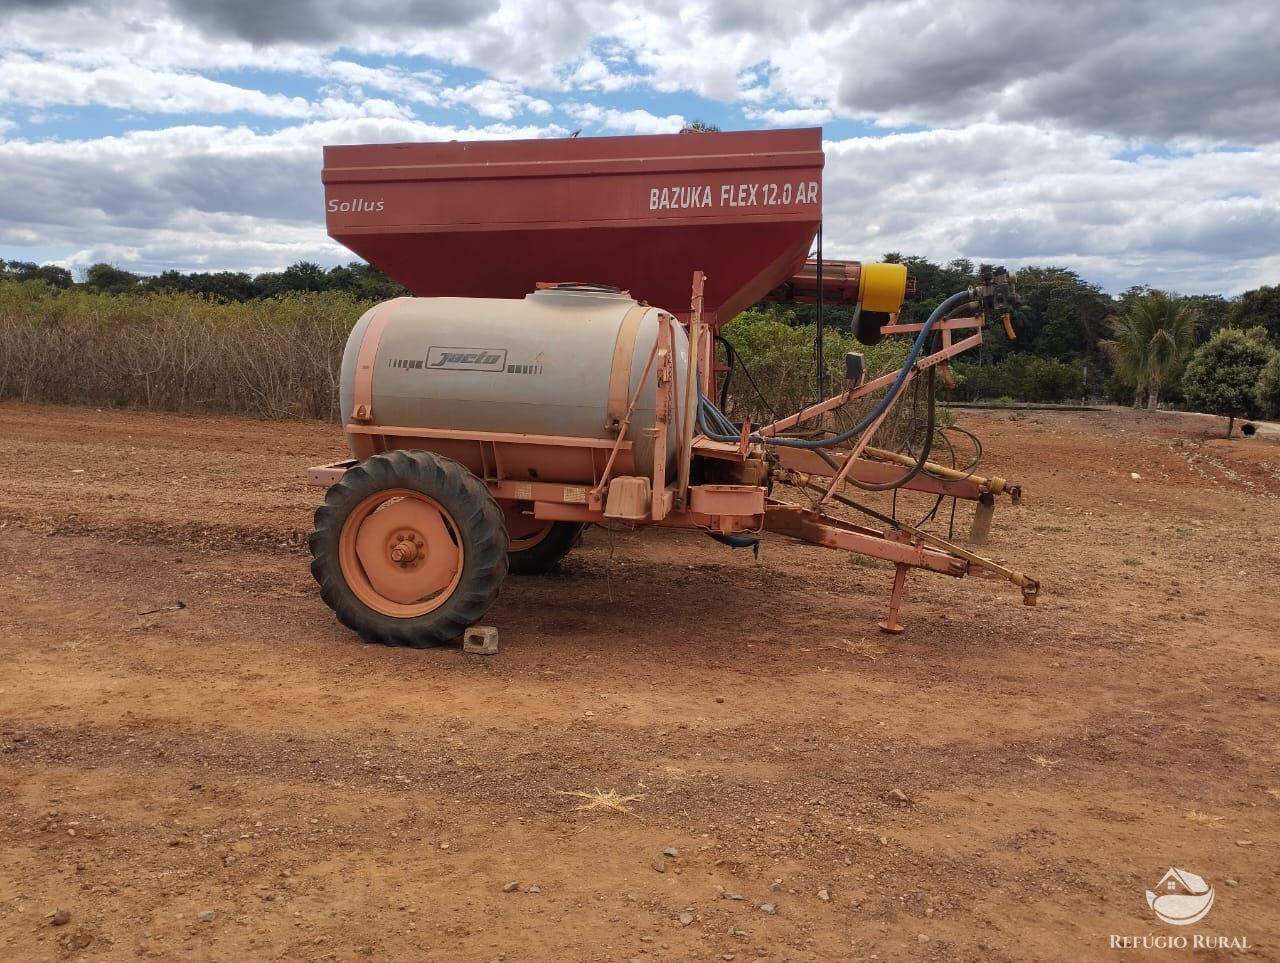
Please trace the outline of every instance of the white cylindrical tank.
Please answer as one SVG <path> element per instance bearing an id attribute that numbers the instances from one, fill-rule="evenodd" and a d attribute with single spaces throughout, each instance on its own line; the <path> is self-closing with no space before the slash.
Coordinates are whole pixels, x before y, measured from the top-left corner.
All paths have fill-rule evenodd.
<path id="1" fill-rule="evenodd" d="M 371 404 L 367 423 L 383 426 L 612 439 L 641 378 L 659 332 L 659 309 L 640 304 L 628 295 L 591 287 L 562 287 L 540 290 L 521 299 L 403 298 L 377 305 L 358 320 L 349 337 L 341 369 L 340 401 L 343 424 L 350 424 L 357 401 L 359 360 L 372 354 L 373 366 L 364 389 Z M 635 446 L 635 469 L 644 475 L 653 471 L 653 439 L 646 433 L 655 423 L 656 365 L 641 393 L 626 436 Z M 688 353 L 687 332 L 674 322 L 675 354 L 672 428 L 667 437 L 668 463 L 673 463 Z"/>

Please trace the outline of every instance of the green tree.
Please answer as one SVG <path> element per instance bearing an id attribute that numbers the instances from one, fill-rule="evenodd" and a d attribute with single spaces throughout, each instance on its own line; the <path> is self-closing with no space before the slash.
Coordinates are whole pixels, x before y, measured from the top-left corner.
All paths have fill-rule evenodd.
<path id="1" fill-rule="evenodd" d="M 106 263 L 98 263 L 91 266 L 87 272 L 85 284 L 88 289 L 101 293 L 110 294 L 119 294 L 130 293 L 138 289 L 140 279 L 137 275 Z"/>
<path id="2" fill-rule="evenodd" d="M 1280 418 L 1280 351 L 1274 351 L 1270 359 L 1264 367 L 1258 378 L 1255 388 L 1255 400 L 1264 416 L 1270 418 Z"/>
<path id="3" fill-rule="evenodd" d="M 1231 304 L 1230 319 L 1232 326 L 1247 328 L 1262 325 L 1270 338 L 1280 337 L 1280 285 L 1275 286 L 1265 286 L 1245 292 Z"/>
<path id="4" fill-rule="evenodd" d="M 1205 343 L 1214 331 L 1229 324 L 1232 303 L 1220 295 L 1208 294 L 1186 296 L 1185 302 L 1194 309 L 1198 317 L 1197 332 L 1197 344 Z"/>
<path id="5" fill-rule="evenodd" d="M 282 278 L 289 289 L 295 291 L 319 291 L 324 290 L 328 287 L 326 273 L 323 268 L 313 262 L 299 261 L 285 269 L 282 274 Z"/>
<path id="6" fill-rule="evenodd" d="M 8 262 L 0 261 L 0 279 L 11 279 L 20 281 L 41 280 L 51 287 L 59 289 L 66 289 L 73 286 L 74 279 L 70 271 L 65 268 L 51 264 L 39 265 L 33 262 Z"/>
<path id="7" fill-rule="evenodd" d="M 140 286 L 144 292 L 182 292 L 190 290 L 190 276 L 175 270 L 167 270 L 160 274 L 142 279 Z"/>
<path id="8" fill-rule="evenodd" d="M 1158 407 L 1160 389 L 1170 372 L 1194 344 L 1196 317 L 1193 309 L 1182 301 L 1160 291 L 1149 291 L 1133 298 L 1126 313 L 1111 318 L 1112 338 L 1100 342 L 1115 363 L 1117 372 L 1125 383 L 1135 386 L 1134 407 L 1139 407 L 1144 393 L 1149 411 Z"/>
<path id="9" fill-rule="evenodd" d="M 1020 306 L 1014 311 L 1013 321 L 1019 340 L 1038 355 L 1063 360 L 1078 359 L 1093 360 L 1098 353 L 1098 340 L 1108 333 L 1107 319 L 1115 312 L 1115 304 L 1096 286 L 1085 281 L 1073 271 L 1059 268 L 1028 267 L 1017 272 L 1017 283 Z M 1095 370 L 1101 374 L 1101 365 L 1094 364 Z"/>
<path id="10" fill-rule="evenodd" d="M 356 260 L 346 265 L 332 268 L 328 271 L 326 279 L 328 289 L 346 292 L 361 300 L 385 300 L 408 294 L 407 289 L 368 264 Z"/>
<path id="11" fill-rule="evenodd" d="M 1257 402 L 1256 391 L 1260 376 L 1275 352 L 1266 343 L 1265 334 L 1227 328 L 1217 331 L 1206 344 L 1197 349 L 1186 369 L 1182 388 L 1190 405 L 1199 410 L 1228 417 L 1227 437 L 1231 437 L 1235 419 L 1247 415 L 1254 410 Z"/>
<path id="12" fill-rule="evenodd" d="M 222 271 L 218 272 L 194 274 L 190 276 L 191 290 L 212 299 L 227 302 L 242 302 L 251 299 L 253 295 L 253 282 L 249 275 L 243 272 Z"/>

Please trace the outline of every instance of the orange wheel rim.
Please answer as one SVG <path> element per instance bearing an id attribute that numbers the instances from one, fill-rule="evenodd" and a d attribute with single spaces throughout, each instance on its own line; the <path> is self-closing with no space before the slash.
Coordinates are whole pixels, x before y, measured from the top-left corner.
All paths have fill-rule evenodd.
<path id="1" fill-rule="evenodd" d="M 509 541 L 508 551 L 513 553 L 530 549 L 544 540 L 550 533 L 554 525 L 554 521 L 540 520 L 521 513 L 504 504 L 503 508 Z"/>
<path id="2" fill-rule="evenodd" d="M 352 511 L 343 525 L 339 542 L 339 564 L 346 583 L 361 602 L 381 614 L 399 618 L 413 618 L 435 611 L 451 597 L 460 580 L 466 555 L 459 531 L 450 514 L 437 501 L 412 489 L 398 488 L 378 492 L 362 500 Z"/>

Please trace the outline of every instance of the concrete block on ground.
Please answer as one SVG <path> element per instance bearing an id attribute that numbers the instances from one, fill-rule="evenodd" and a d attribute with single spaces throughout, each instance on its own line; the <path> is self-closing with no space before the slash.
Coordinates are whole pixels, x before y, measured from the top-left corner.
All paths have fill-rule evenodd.
<path id="1" fill-rule="evenodd" d="M 493 655 L 499 653 L 499 635 L 497 627 L 476 625 L 465 630 L 463 637 L 463 651 L 470 654 L 487 655 Z"/>

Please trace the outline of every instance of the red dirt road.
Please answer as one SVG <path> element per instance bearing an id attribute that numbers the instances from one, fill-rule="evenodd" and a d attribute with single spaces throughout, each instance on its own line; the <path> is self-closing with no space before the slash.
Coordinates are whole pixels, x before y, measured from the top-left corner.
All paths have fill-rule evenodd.
<path id="1" fill-rule="evenodd" d="M 999 506 L 990 552 L 1042 579 L 1041 605 L 1026 609 L 1010 585 L 917 574 L 908 582 L 904 636 L 878 634 L 892 571 L 798 544 L 769 540 L 759 561 L 687 532 L 615 536 L 594 528 L 556 576 L 509 580 L 489 620 L 502 629 L 503 653 L 485 660 L 450 649 L 405 652 L 361 644 L 320 603 L 302 545 L 319 492 L 301 484 L 305 467 L 343 454 L 335 427 L 0 404 L 0 960 L 398 960 L 1097 960 L 1186 958 L 1192 951 L 1112 949 L 1111 936 L 1247 939 L 1249 959 L 1280 959 L 1280 659 L 1280 443 L 1204 438 L 1205 423 L 1140 412 L 964 414 L 987 443 L 987 469 L 1025 485 L 1024 504 Z M 1144 896 L 1172 865 L 1200 875 L 1215 888 L 1215 906 L 1200 924 L 1174 928 L 1155 919 Z M 630 797 L 623 812 L 581 808 L 595 789 Z M 1194 953 L 1198 961 L 1234 957 L 1222 948 Z"/>

